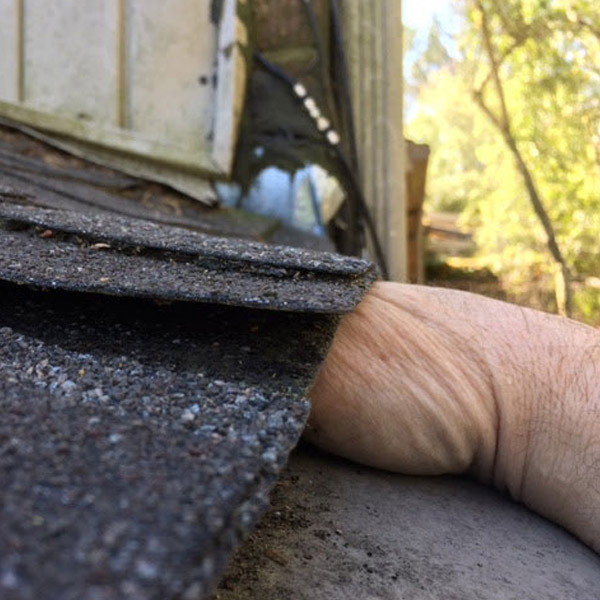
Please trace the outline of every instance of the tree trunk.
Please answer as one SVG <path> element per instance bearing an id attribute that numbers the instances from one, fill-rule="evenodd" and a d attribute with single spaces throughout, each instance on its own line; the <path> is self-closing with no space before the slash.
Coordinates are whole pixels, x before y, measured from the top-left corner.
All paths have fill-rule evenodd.
<path id="1" fill-rule="evenodd" d="M 484 85 L 491 80 L 494 84 L 500 105 L 500 117 L 496 116 L 486 104 L 483 98 L 483 86 L 474 93 L 475 100 L 489 119 L 502 135 L 515 160 L 518 169 L 524 181 L 530 201 L 536 215 L 540 221 L 547 237 L 547 245 L 551 255 L 556 264 L 557 269 L 555 275 L 555 293 L 558 311 L 561 315 L 570 316 L 572 311 L 571 275 L 557 242 L 553 226 L 539 194 L 531 173 L 518 147 L 510 126 L 510 120 L 506 104 L 504 89 L 500 78 L 499 67 L 492 45 L 488 24 L 487 16 L 481 0 L 475 0 L 475 4 L 480 13 L 483 46 L 490 62 L 490 75 L 484 81 Z"/>
<path id="2" fill-rule="evenodd" d="M 570 317 L 572 310 L 571 277 L 566 263 L 556 240 L 554 229 L 540 197 L 531 174 L 518 148 L 515 140 L 510 131 L 507 129 L 502 132 L 506 143 L 514 156 L 518 169 L 522 176 L 533 208 L 545 231 L 547 238 L 547 246 L 554 260 L 557 264 L 555 294 L 559 313 Z"/>

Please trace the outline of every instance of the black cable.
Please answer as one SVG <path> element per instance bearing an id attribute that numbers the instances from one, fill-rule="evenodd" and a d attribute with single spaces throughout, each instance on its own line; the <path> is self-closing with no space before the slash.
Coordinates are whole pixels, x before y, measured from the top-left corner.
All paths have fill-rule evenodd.
<path id="1" fill-rule="evenodd" d="M 356 141 L 356 134 L 350 81 L 346 56 L 343 39 L 342 26 L 339 7 L 337 0 L 329 0 L 329 6 L 332 23 L 333 40 L 338 62 L 337 69 L 339 73 L 341 91 L 341 97 L 338 102 L 343 108 L 346 132 L 349 144 L 351 165 L 358 171 L 359 162 Z"/>
<path id="2" fill-rule="evenodd" d="M 268 71 L 280 79 L 284 81 L 293 88 L 298 82 L 293 78 L 289 75 L 282 69 L 275 64 L 270 61 L 259 51 L 255 50 L 253 54 L 256 61 Z"/>
<path id="3" fill-rule="evenodd" d="M 352 193 L 354 194 L 358 201 L 361 212 L 372 240 L 375 256 L 381 272 L 382 277 L 386 280 L 389 280 L 389 271 L 387 265 L 387 261 L 380 242 L 373 219 L 361 187 L 347 158 L 336 145 L 334 151 L 343 168 L 347 179 L 350 183 Z"/>
<path id="4" fill-rule="evenodd" d="M 311 31 L 316 47 L 318 60 L 321 68 L 321 76 L 323 79 L 328 75 L 324 69 L 326 65 L 325 57 L 325 53 L 323 41 L 319 28 L 319 22 L 312 0 L 300 0 L 304 6 Z"/>
<path id="5" fill-rule="evenodd" d="M 380 268 L 385 279 L 389 279 L 389 274 L 385 257 L 371 212 L 369 208 L 360 183 L 358 151 L 356 143 L 356 132 L 350 80 L 346 55 L 344 47 L 343 30 L 340 13 L 339 5 L 337 0 L 329 0 L 329 6 L 332 23 L 333 42 L 337 57 L 337 63 L 336 67 L 339 74 L 340 96 L 339 104 L 343 107 L 344 119 L 349 146 L 350 156 L 349 161 L 338 148 L 337 150 L 338 158 L 346 170 L 359 203 L 371 237 L 374 249 Z"/>
<path id="6" fill-rule="evenodd" d="M 363 216 L 372 239 L 374 250 L 383 275 L 387 280 L 389 276 L 386 260 L 382 249 L 381 244 L 372 215 L 365 198 L 360 181 L 360 174 L 358 152 L 356 141 L 356 131 L 349 73 L 343 37 L 343 29 L 338 0 L 329 0 L 329 8 L 331 17 L 333 44 L 336 56 L 336 68 L 339 78 L 339 93 L 338 104 L 341 108 L 349 149 L 350 156 L 348 160 L 338 149 L 338 156 L 348 173 L 359 202 Z"/>
<path id="7" fill-rule="evenodd" d="M 356 136 L 354 124 L 352 101 L 343 40 L 343 30 L 337 3 L 328 3 L 330 22 L 331 50 L 332 69 L 331 76 L 335 93 L 335 100 L 340 123 L 340 128 L 344 133 L 346 151 L 353 169 L 354 177 L 358 179 L 361 190 L 363 189 L 362 182 L 364 175 L 361 171 L 356 144 Z M 359 207 L 355 198 L 350 197 L 346 211 L 350 235 L 358 237 L 365 228 L 364 219 L 361 219 Z"/>
<path id="8" fill-rule="evenodd" d="M 364 219 L 373 244 L 376 259 L 384 279 L 390 279 L 386 261 L 371 213 L 359 182 L 356 176 L 356 171 L 338 146 L 339 138 L 336 133 L 330 129 L 323 132 L 324 137 L 334 152 L 341 166 L 346 181 L 350 183 L 352 195 L 357 199 L 361 215 Z M 258 63 L 273 75 L 288 83 L 290 91 L 305 108 L 309 99 L 305 88 L 297 81 L 279 67 L 270 61 L 261 53 L 255 50 L 254 56 Z M 338 137 L 338 141 L 334 141 L 333 135 Z"/>
<path id="9" fill-rule="evenodd" d="M 320 74 L 321 83 L 323 87 L 325 103 L 329 112 L 329 116 L 334 120 L 336 108 L 333 104 L 335 101 L 331 87 L 330 77 L 328 71 L 329 62 L 325 54 L 325 46 L 322 35 L 320 30 L 319 21 L 314 5 L 313 0 L 300 0 L 304 7 L 316 48 Z"/>

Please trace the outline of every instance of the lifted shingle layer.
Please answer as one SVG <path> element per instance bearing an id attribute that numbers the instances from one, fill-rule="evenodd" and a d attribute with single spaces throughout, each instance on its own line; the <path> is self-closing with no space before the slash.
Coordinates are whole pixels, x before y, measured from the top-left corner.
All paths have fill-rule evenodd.
<path id="1" fill-rule="evenodd" d="M 100 293 L 111 295 L 145 297 L 203 302 L 301 312 L 343 313 L 352 310 L 376 277 L 375 267 L 367 261 L 338 255 L 212 236 L 179 228 L 114 215 L 86 214 L 0 202 L 0 279 L 54 289 Z"/>

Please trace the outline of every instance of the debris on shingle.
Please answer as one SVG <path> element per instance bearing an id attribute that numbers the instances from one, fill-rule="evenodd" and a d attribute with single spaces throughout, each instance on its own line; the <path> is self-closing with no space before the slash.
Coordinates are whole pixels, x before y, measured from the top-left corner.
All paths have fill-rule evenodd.
<path id="1" fill-rule="evenodd" d="M 0 202 L 0 275 L 0 279 L 48 288 L 118 295 L 206 302 L 289 311 L 340 313 L 352 310 L 376 277 L 375 266 L 364 260 L 282 246 L 271 246 L 257 242 L 209 236 L 196 232 L 113 215 L 85 214 Z"/>
<path id="2" fill-rule="evenodd" d="M 14 145 L 0 139 L 0 170 L 12 172 L 19 171 L 23 173 L 46 176 L 61 180 L 75 181 L 113 190 L 121 190 L 130 188 L 139 184 L 141 180 L 107 169 L 79 169 L 47 163 L 39 158 L 21 155 L 15 151 Z"/>

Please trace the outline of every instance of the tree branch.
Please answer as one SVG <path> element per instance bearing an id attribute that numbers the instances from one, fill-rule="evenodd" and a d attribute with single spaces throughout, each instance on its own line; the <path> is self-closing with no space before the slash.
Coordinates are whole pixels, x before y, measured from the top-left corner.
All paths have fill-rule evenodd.
<path id="1" fill-rule="evenodd" d="M 481 19 L 481 30 L 484 49 L 490 62 L 491 68 L 490 72 L 494 83 L 500 104 L 502 129 L 509 129 L 509 119 L 504 92 L 499 73 L 499 64 L 497 60 L 492 46 L 487 15 L 481 0 L 475 0 L 475 4 L 480 13 Z"/>
<path id="2" fill-rule="evenodd" d="M 559 311 L 568 316 L 571 312 L 572 303 L 570 285 L 570 273 L 557 242 L 553 226 L 538 191 L 531 173 L 519 149 L 511 130 L 511 125 L 502 82 L 500 77 L 499 66 L 495 56 L 488 24 L 488 17 L 481 0 L 473 0 L 481 18 L 481 29 L 483 46 L 490 62 L 491 75 L 501 108 L 501 117 L 496 116 L 486 103 L 483 97 L 483 89 L 476 90 L 473 94 L 476 102 L 495 127 L 499 130 L 514 158 L 518 169 L 524 181 L 534 211 L 541 223 L 547 237 L 547 245 L 551 255 L 559 268 L 559 276 L 556 281 L 561 281 L 561 285 L 557 287 L 556 294 Z"/>
<path id="3" fill-rule="evenodd" d="M 513 52 L 525 42 L 525 39 L 518 39 L 513 42 L 510 47 L 503 52 L 501 57 L 497 62 L 497 67 L 498 69 L 505 59 L 509 57 Z M 479 95 L 482 97 L 485 90 L 488 84 L 492 79 L 495 70 L 491 68 L 477 90 L 475 90 L 474 95 Z M 480 103 L 483 109 L 486 104 Z"/>
<path id="4" fill-rule="evenodd" d="M 588 30 L 593 36 L 597 38 L 598 42 L 600 42 L 600 28 L 595 26 L 594 24 L 580 16 L 581 15 L 577 15 L 576 22 L 582 27 Z"/>
<path id="5" fill-rule="evenodd" d="M 502 132 L 503 130 L 503 124 L 493 112 L 485 103 L 483 96 L 483 89 L 473 91 L 473 97 L 475 101 L 494 126 Z"/>

